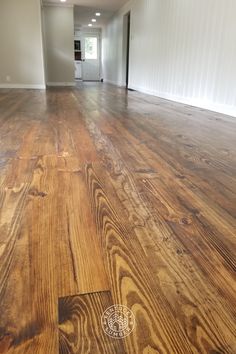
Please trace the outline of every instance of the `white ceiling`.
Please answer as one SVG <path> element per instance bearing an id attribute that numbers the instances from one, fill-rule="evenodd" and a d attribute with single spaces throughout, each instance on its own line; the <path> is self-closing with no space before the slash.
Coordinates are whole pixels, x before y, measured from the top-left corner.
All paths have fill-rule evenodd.
<path id="1" fill-rule="evenodd" d="M 101 8 L 97 10 L 97 9 L 90 7 L 75 6 L 74 9 L 74 18 L 75 28 L 84 27 L 88 27 L 88 22 L 93 24 L 93 28 L 100 28 L 105 25 L 114 12 L 115 11 L 110 11 L 102 9 Z M 95 13 L 97 11 L 101 12 L 101 16 L 96 18 Z M 94 18 L 98 21 L 96 23 L 92 23 L 91 19 Z"/>
<path id="2" fill-rule="evenodd" d="M 97 23 L 93 23 L 93 28 L 100 28 L 104 26 L 112 15 L 129 0 L 68 0 L 62 3 L 60 0 L 43 0 L 43 2 L 47 3 L 76 5 L 74 9 L 75 28 L 84 27 L 88 27 L 88 23 L 91 23 L 91 18 L 96 18 Z M 98 17 L 95 16 L 95 12 L 100 12 L 102 16 Z"/>
<path id="3" fill-rule="evenodd" d="M 121 7 L 128 1 L 126 0 L 67 0 L 66 3 L 66 4 L 70 4 L 87 7 L 91 7 L 97 10 L 97 11 L 101 10 L 112 11 L 112 12 L 116 11 Z M 61 3 L 60 0 L 44 0 L 44 2 Z"/>

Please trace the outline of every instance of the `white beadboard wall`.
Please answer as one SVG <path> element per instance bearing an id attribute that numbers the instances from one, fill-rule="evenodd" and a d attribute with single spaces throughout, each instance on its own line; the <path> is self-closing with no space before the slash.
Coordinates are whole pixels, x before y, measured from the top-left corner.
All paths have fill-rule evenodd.
<path id="1" fill-rule="evenodd" d="M 124 85 L 123 62 L 123 17 L 130 9 L 131 13 L 130 73 L 129 87 L 153 95 L 231 115 L 236 117 L 236 0 L 131 0 L 117 13 L 103 31 L 103 70 L 104 80 L 117 85 Z"/>

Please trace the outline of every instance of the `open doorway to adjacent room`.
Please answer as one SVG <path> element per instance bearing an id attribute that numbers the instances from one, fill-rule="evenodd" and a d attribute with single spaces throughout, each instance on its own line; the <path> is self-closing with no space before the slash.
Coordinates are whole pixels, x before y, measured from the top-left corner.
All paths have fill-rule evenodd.
<path id="1" fill-rule="evenodd" d="M 130 54 L 130 31 L 131 15 L 129 11 L 128 13 L 124 15 L 123 26 L 123 82 L 124 82 L 127 89 L 129 88 L 129 74 Z"/>
<path id="2" fill-rule="evenodd" d="M 86 81 L 100 81 L 102 77 L 101 62 L 101 45 L 102 29 L 113 14 L 111 10 L 104 9 L 102 10 L 98 10 L 94 7 L 78 6 L 74 6 L 74 31 L 75 35 L 74 40 L 74 44 L 75 76 L 75 80 Z"/>

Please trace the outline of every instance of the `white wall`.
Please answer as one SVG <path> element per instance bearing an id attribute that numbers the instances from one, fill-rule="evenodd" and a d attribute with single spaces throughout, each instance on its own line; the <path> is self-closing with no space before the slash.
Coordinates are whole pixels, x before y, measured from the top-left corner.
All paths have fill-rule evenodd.
<path id="1" fill-rule="evenodd" d="M 45 5 L 43 8 L 43 21 L 44 43 L 46 67 L 46 79 L 48 85 L 74 85 L 74 74 L 75 70 L 74 65 L 74 21 L 73 6 L 60 6 Z"/>
<path id="2" fill-rule="evenodd" d="M 42 43 L 41 18 L 40 0 L 0 0 L 0 87 L 45 88 L 43 56 Z"/>
<path id="3" fill-rule="evenodd" d="M 129 11 L 132 6 L 131 2 L 127 3 L 113 18 L 108 25 L 103 28 L 102 35 L 102 65 L 103 77 L 105 81 L 122 86 L 125 86 L 125 79 L 123 76 L 123 63 L 124 65 L 123 57 L 124 59 L 123 50 L 123 27 L 124 15 Z"/>
<path id="4" fill-rule="evenodd" d="M 103 71 L 105 80 L 120 85 L 125 84 L 122 74 L 123 59 L 122 55 L 123 15 L 131 9 L 130 77 L 129 87 L 134 89 L 166 98 L 206 108 L 236 116 L 236 22 L 235 18 L 236 10 L 236 0 L 133 0 L 120 10 L 104 30 L 103 35 Z"/>

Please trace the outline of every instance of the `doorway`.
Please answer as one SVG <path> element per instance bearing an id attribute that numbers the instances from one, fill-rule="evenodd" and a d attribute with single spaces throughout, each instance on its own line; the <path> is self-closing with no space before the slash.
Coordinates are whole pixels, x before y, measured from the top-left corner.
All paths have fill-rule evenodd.
<path id="1" fill-rule="evenodd" d="M 124 15 L 123 20 L 123 56 L 122 60 L 123 64 L 122 69 L 122 81 L 124 86 L 128 89 L 129 85 L 129 75 L 130 55 L 130 42 L 131 22 L 131 15 L 129 11 L 128 13 Z"/>
<path id="2" fill-rule="evenodd" d="M 126 58 L 126 86 L 127 90 L 129 86 L 129 61 L 130 57 L 129 59 L 130 49 L 130 16 L 131 18 L 130 11 L 127 15 L 127 46 L 126 53 L 127 51 Z"/>

